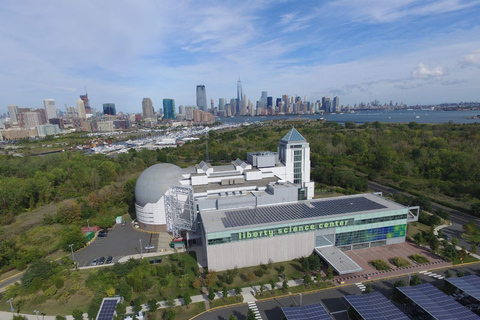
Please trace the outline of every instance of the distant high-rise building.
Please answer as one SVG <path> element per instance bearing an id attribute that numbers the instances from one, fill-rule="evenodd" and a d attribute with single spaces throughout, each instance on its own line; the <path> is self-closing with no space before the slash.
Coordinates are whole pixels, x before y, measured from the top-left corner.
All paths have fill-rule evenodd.
<path id="1" fill-rule="evenodd" d="M 163 108 L 164 114 L 163 118 L 166 119 L 176 119 L 175 101 L 172 99 L 163 99 Z"/>
<path id="2" fill-rule="evenodd" d="M 273 97 L 267 97 L 267 103 L 266 107 L 272 107 L 273 105 Z"/>
<path id="3" fill-rule="evenodd" d="M 262 107 L 265 108 L 267 107 L 267 101 L 268 97 L 267 95 L 267 91 L 262 91 L 261 95 L 261 99 L 260 100 L 262 104 Z"/>
<path id="4" fill-rule="evenodd" d="M 185 111 L 185 120 L 190 121 L 194 120 L 194 113 L 195 107 L 193 106 L 186 106 Z"/>
<path id="5" fill-rule="evenodd" d="M 80 97 L 77 101 L 77 109 L 78 117 L 81 119 L 85 119 L 86 117 L 86 115 L 85 106 L 83 101 Z"/>
<path id="6" fill-rule="evenodd" d="M 85 94 L 86 95 L 80 95 L 80 99 L 82 99 L 83 100 L 86 114 L 91 114 L 91 109 L 89 100 L 87 90 Z M 86 88 L 85 89 L 86 91 Z"/>
<path id="7" fill-rule="evenodd" d="M 244 97 L 243 95 L 242 84 L 240 80 L 240 78 L 237 83 L 237 101 L 243 101 Z"/>
<path id="8" fill-rule="evenodd" d="M 323 110 L 327 113 L 330 113 L 331 111 L 331 104 L 330 97 L 326 96 L 327 97 L 322 97 L 322 106 Z"/>
<path id="9" fill-rule="evenodd" d="M 116 115 L 116 111 L 115 104 L 113 103 L 104 103 L 103 106 L 103 111 L 104 115 Z"/>
<path id="10" fill-rule="evenodd" d="M 185 115 L 185 107 L 182 105 L 180 105 L 179 108 L 179 114 L 184 115 Z"/>
<path id="11" fill-rule="evenodd" d="M 142 113 L 144 118 L 147 118 L 154 117 L 154 109 L 153 104 L 150 98 L 143 98 L 142 103 Z"/>
<path id="12" fill-rule="evenodd" d="M 9 105 L 8 108 L 9 113 L 10 117 L 10 121 L 12 124 L 20 122 L 19 121 L 19 117 L 18 106 L 16 105 Z"/>
<path id="13" fill-rule="evenodd" d="M 338 112 L 342 111 L 340 109 L 339 97 L 337 96 L 335 96 L 333 100 L 332 112 Z"/>
<path id="14" fill-rule="evenodd" d="M 27 109 L 24 111 L 20 112 L 20 120 L 24 128 L 35 128 L 40 125 L 46 124 L 47 123 L 46 118 L 46 114 L 44 109 Z"/>
<path id="15" fill-rule="evenodd" d="M 199 109 L 199 110 L 206 111 L 207 111 L 207 102 L 205 85 L 197 85 L 196 94 L 196 100 L 197 100 L 196 104 Z"/>
<path id="16" fill-rule="evenodd" d="M 219 98 L 219 103 L 218 107 L 220 111 L 221 111 L 225 110 L 226 100 L 225 98 Z"/>
<path id="17" fill-rule="evenodd" d="M 44 106 L 47 119 L 57 118 L 55 103 L 54 99 L 44 99 L 43 102 L 44 102 Z"/>

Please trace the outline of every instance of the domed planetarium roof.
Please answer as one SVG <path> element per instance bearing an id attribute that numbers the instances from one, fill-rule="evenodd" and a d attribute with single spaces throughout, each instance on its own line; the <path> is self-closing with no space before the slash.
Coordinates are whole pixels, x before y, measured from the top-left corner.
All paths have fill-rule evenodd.
<path id="1" fill-rule="evenodd" d="M 179 181 L 183 179 L 182 174 L 190 172 L 190 170 L 181 168 L 175 165 L 168 163 L 159 163 L 148 168 L 138 177 L 135 189 L 135 200 L 136 204 L 142 207 L 149 203 L 156 203 L 167 191 L 171 186 L 180 185 Z"/>

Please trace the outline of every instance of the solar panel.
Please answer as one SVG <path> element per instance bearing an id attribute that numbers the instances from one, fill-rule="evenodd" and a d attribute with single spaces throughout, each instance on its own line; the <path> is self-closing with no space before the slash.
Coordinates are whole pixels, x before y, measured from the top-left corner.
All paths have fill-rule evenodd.
<path id="1" fill-rule="evenodd" d="M 475 314 L 456 301 L 451 297 L 447 295 L 429 283 L 425 283 L 420 285 L 407 287 L 398 287 L 397 289 L 404 294 L 422 309 L 433 317 L 438 320 L 447 320 L 460 319 L 465 320 L 480 319 L 480 317 Z"/>
<path id="2" fill-rule="evenodd" d="M 97 316 L 96 320 L 112 320 L 115 312 L 116 306 L 119 300 L 119 298 L 104 298 L 102 302 L 102 304 L 98 313 Z"/>
<path id="3" fill-rule="evenodd" d="M 371 292 L 373 293 L 358 295 L 348 295 L 344 297 L 348 302 L 360 315 L 363 319 L 368 320 L 409 320 L 409 318 L 399 309 L 379 292 Z"/>
<path id="4" fill-rule="evenodd" d="M 333 318 L 329 315 L 327 311 L 322 304 L 319 303 L 315 304 L 302 306 L 290 307 L 283 307 L 282 310 L 284 313 L 287 320 L 332 320 Z"/>
<path id="5" fill-rule="evenodd" d="M 457 278 L 451 278 L 445 279 L 445 280 L 472 297 L 479 301 L 480 301 L 480 277 L 479 277 L 475 275 L 470 275 L 472 276 L 468 276 Z"/>
<path id="6" fill-rule="evenodd" d="M 383 209 L 385 206 L 361 196 L 312 202 L 308 205 L 304 203 L 299 203 L 266 207 L 260 207 L 249 209 L 226 211 L 225 216 L 222 220 L 224 227 L 228 228 L 269 223 L 311 218 L 341 214 Z"/>

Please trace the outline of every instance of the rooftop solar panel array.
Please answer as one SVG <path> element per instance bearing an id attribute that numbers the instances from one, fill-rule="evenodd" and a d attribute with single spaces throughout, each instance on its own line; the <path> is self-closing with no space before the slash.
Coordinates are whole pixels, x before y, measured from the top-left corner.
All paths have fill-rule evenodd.
<path id="1" fill-rule="evenodd" d="M 371 292 L 373 293 L 358 295 L 348 295 L 344 297 L 349 303 L 360 315 L 363 319 L 368 320 L 409 320 L 409 318 L 399 309 L 379 292 Z"/>
<path id="2" fill-rule="evenodd" d="M 96 320 L 111 320 L 113 319 L 117 303 L 118 303 L 118 299 L 109 299 L 105 298 L 102 303 L 101 307 L 97 316 Z"/>
<path id="3" fill-rule="evenodd" d="M 374 210 L 386 208 L 385 206 L 361 196 L 338 199 L 310 202 L 313 207 L 304 203 L 300 203 L 265 207 L 258 207 L 251 209 L 229 211 L 225 212 L 225 218 L 221 218 L 225 228 L 280 222 L 292 220 L 312 218 L 325 216 Z"/>
<path id="4" fill-rule="evenodd" d="M 451 278 L 445 279 L 445 280 L 458 288 L 467 294 L 471 296 L 477 300 L 480 301 L 480 277 L 479 277 L 475 275 L 470 275 L 472 276 L 467 276 L 459 278 Z"/>
<path id="5" fill-rule="evenodd" d="M 435 319 L 440 320 L 451 320 L 458 319 L 467 320 L 480 319 L 480 317 L 475 314 L 456 301 L 451 297 L 447 295 L 429 283 L 425 283 L 420 285 L 407 287 L 399 287 L 397 288 L 411 300 Z"/>
<path id="6" fill-rule="evenodd" d="M 331 320 L 333 319 L 328 313 L 322 304 L 317 303 L 317 304 L 293 307 L 286 307 L 282 308 L 282 310 L 286 316 L 287 320 Z"/>

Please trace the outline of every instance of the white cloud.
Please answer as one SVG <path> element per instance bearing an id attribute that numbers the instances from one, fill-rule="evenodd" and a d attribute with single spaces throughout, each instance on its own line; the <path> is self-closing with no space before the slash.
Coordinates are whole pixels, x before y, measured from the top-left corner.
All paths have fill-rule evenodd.
<path id="1" fill-rule="evenodd" d="M 445 73 L 444 69 L 440 66 L 430 67 L 422 63 L 419 63 L 414 69 L 412 73 L 413 77 L 418 78 L 422 78 L 439 77 L 443 76 Z"/>
<path id="2" fill-rule="evenodd" d="M 463 58 L 460 62 L 460 63 L 462 67 L 466 67 L 473 66 L 480 67 L 480 50 L 477 50 L 473 52 L 472 53 L 465 56 Z"/>

